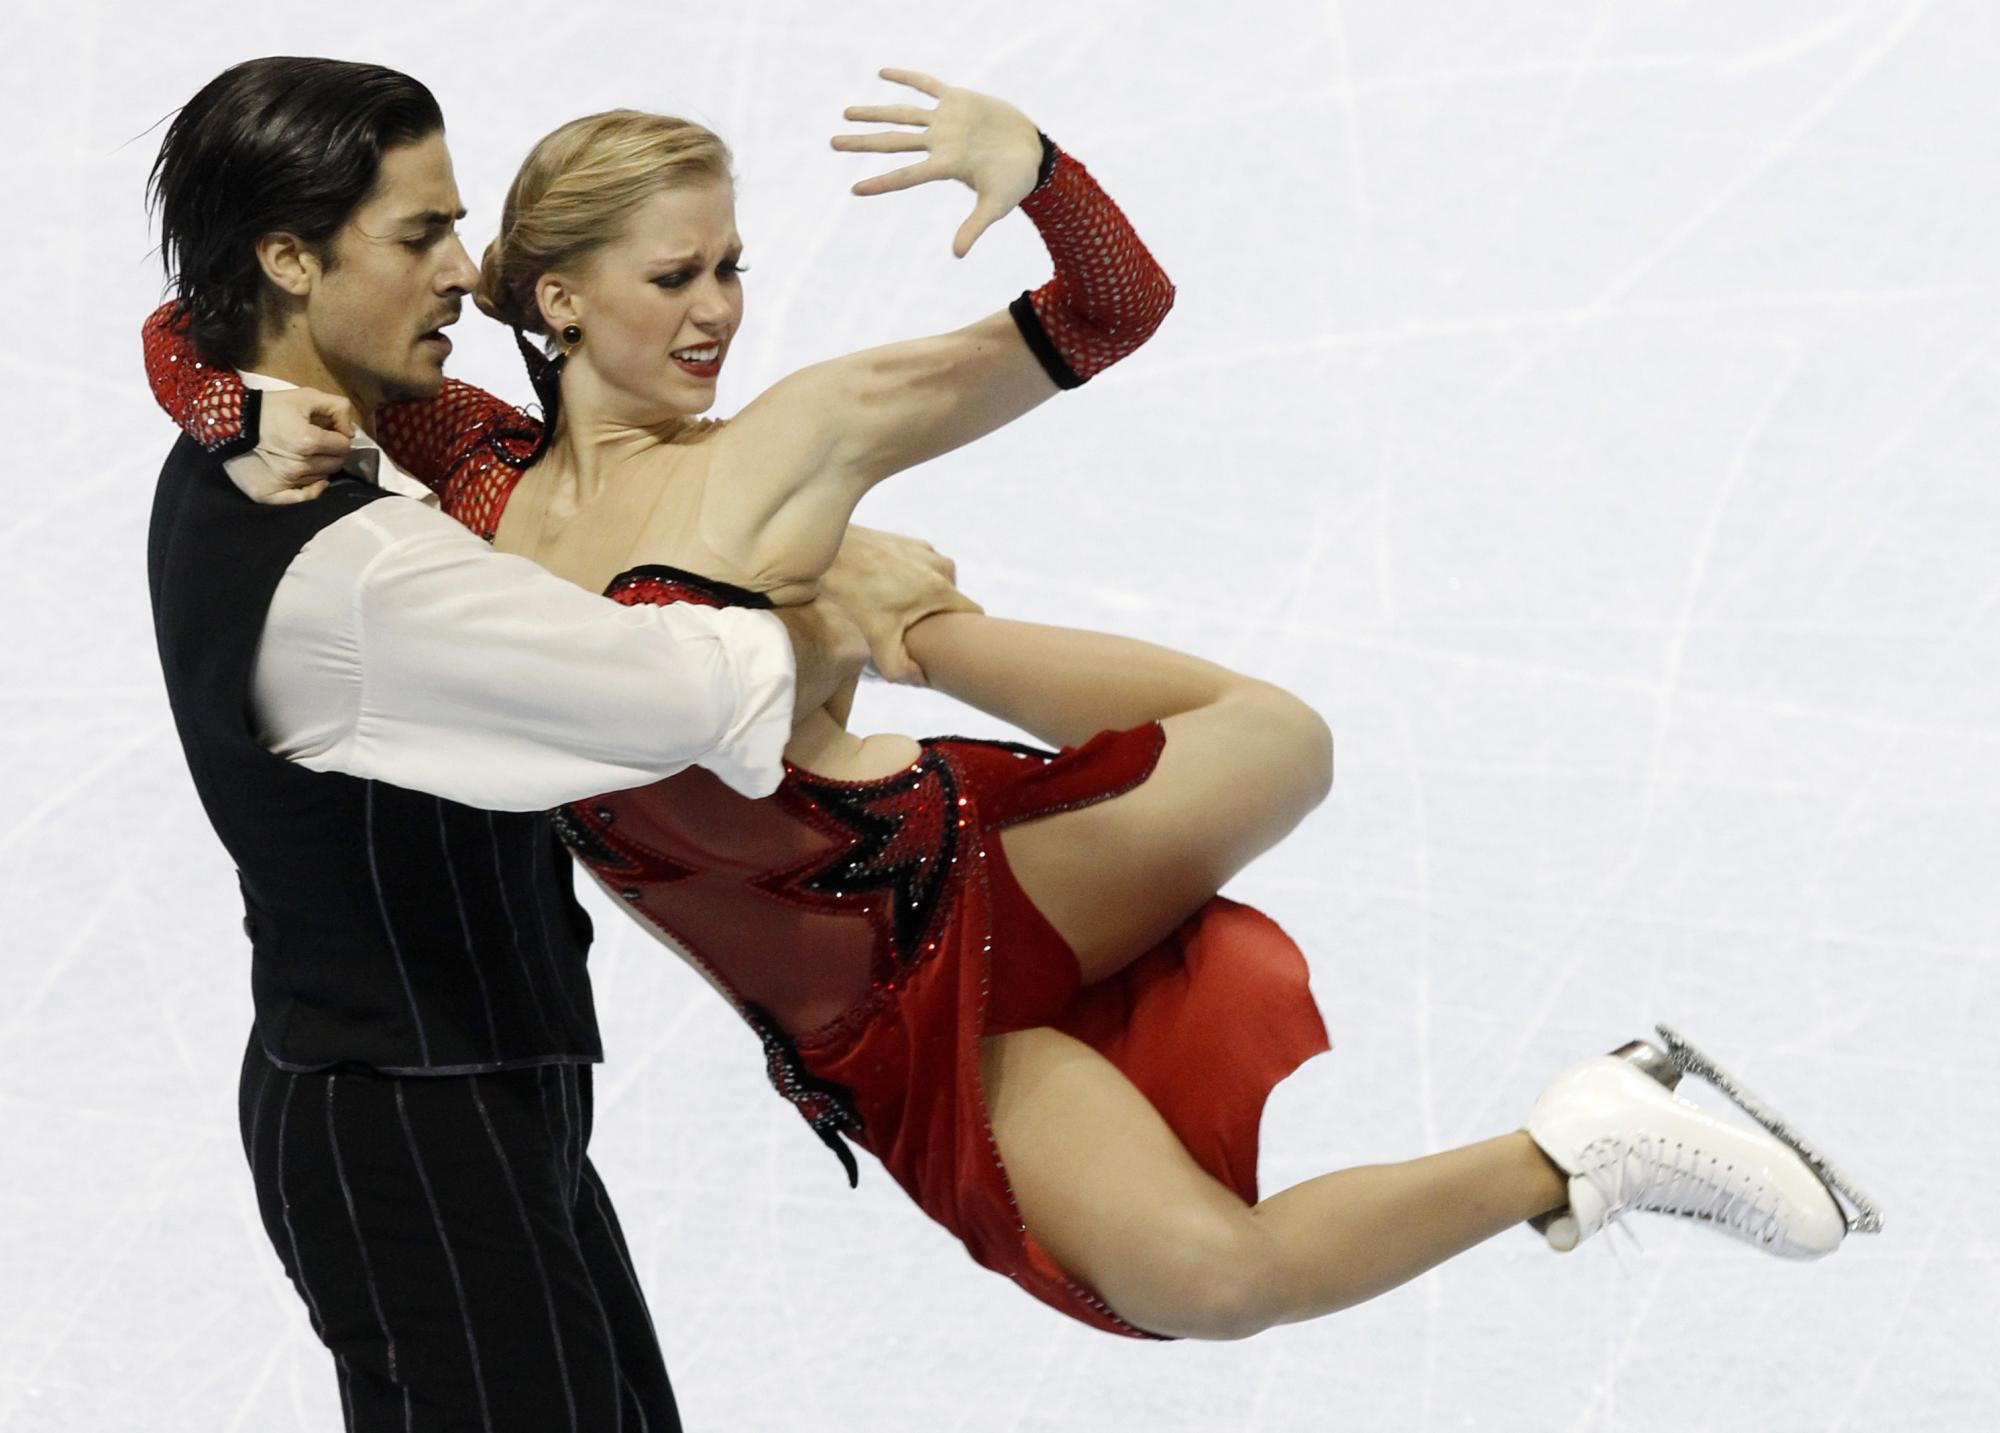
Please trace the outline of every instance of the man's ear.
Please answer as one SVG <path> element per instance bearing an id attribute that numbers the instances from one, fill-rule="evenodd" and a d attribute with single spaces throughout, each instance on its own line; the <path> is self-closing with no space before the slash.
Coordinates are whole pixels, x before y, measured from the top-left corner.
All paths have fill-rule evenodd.
<path id="1" fill-rule="evenodd" d="M 559 334 L 566 325 L 583 323 L 583 315 L 574 289 L 562 274 L 550 273 L 544 275 L 538 280 L 535 291 L 537 304 L 547 332 Z"/>
<path id="2" fill-rule="evenodd" d="M 283 293 L 300 298 L 308 297 L 312 285 L 323 271 L 319 259 L 296 234 L 285 231 L 273 231 L 260 236 L 255 250 L 261 269 L 268 280 Z"/>

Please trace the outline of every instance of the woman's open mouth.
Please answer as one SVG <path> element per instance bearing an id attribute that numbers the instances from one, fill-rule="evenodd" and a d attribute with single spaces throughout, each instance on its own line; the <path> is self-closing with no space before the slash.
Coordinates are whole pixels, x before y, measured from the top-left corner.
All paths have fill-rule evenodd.
<path id="1" fill-rule="evenodd" d="M 712 344 L 705 346 L 675 351 L 669 355 L 682 370 L 692 376 L 703 379 L 714 379 L 719 373 L 721 362 L 721 344 Z"/>

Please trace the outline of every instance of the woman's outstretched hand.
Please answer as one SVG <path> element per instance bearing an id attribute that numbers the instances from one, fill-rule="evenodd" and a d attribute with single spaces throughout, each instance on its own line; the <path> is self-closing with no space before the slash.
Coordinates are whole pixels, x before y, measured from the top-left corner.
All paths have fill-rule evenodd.
<path id="1" fill-rule="evenodd" d="M 1000 99 L 947 85 L 925 74 L 887 67 L 879 72 L 882 78 L 919 90 L 939 101 L 933 110 L 914 105 L 860 105 L 846 108 L 845 120 L 911 126 L 917 130 L 837 135 L 831 140 L 834 149 L 870 153 L 927 152 L 927 157 L 909 166 L 857 182 L 851 192 L 864 196 L 892 192 L 935 180 L 957 179 L 976 191 L 976 205 L 953 239 L 953 254 L 963 258 L 980 235 L 1034 190 L 1043 153 L 1038 129 L 1022 112 Z"/>

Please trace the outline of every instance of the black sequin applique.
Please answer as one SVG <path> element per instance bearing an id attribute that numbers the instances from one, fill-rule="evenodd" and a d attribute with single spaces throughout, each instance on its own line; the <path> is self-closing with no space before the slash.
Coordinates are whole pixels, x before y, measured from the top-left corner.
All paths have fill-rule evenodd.
<path id="1" fill-rule="evenodd" d="M 793 1041 L 763 1008 L 747 1001 L 740 1004 L 739 1008 L 759 1037 L 765 1050 L 768 1079 L 779 1094 L 794 1104 L 820 1139 L 833 1151 L 846 1172 L 850 1188 L 858 1187 L 858 1163 L 842 1135 L 859 1135 L 864 1125 L 844 1086 L 817 1077 L 807 1069 Z"/>
<path id="2" fill-rule="evenodd" d="M 928 749 L 909 771 L 885 780 L 850 784 L 823 782 L 795 769 L 791 779 L 796 794 L 806 797 L 814 810 L 850 837 L 836 857 L 794 881 L 797 890 L 843 899 L 885 892 L 891 907 L 888 925 L 893 951 L 889 969 L 878 971 L 876 985 L 888 988 L 928 952 L 924 942 L 948 885 L 964 818 L 957 781 L 942 755 Z"/>

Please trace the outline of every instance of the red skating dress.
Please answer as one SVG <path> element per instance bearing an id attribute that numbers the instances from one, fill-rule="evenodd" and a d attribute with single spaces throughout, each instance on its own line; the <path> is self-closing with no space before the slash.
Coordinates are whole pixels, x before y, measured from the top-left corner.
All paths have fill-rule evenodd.
<path id="1" fill-rule="evenodd" d="M 1081 988 L 1076 956 L 1014 880 L 999 839 L 1006 826 L 1116 797 L 1149 777 L 1166 741 L 1160 725 L 1106 732 L 1063 752 L 957 737 L 928 738 L 912 766 L 878 781 L 834 781 L 791 766 L 773 798 L 747 801 L 701 769 L 566 808 L 556 822 L 575 853 L 609 887 L 706 970 L 763 1039 L 771 1079 L 854 1172 L 842 1136 L 868 1149 L 924 1210 L 962 1240 L 974 1259 L 1071 1316 L 1105 1330 L 1141 1335 L 1056 1264 L 1021 1223 L 988 1123 L 981 1074 L 982 1037 L 1047 1024 L 1096 1047 L 1152 1102 L 1201 1165 L 1248 1202 L 1255 1202 L 1258 1125 L 1270 1087 L 1328 1044 L 1298 949 L 1267 916 L 1223 898 L 1212 899 L 1172 937 L 1111 979 Z M 623 573 L 607 591 L 619 601 L 769 605 L 761 596 L 661 566 Z"/>
<path id="2" fill-rule="evenodd" d="M 960 1238 L 973 1258 L 1064 1313 L 1099 1329 L 1146 1338 L 1057 1265 L 1022 1223 L 990 1129 L 980 1068 L 983 1037 L 1047 1024 L 1087 1043 L 1116 1065 L 1154 1105 L 1201 1166 L 1248 1202 L 1255 1202 L 1258 1126 L 1270 1088 L 1328 1044 L 1300 951 L 1267 916 L 1221 897 L 1211 899 L 1170 938 L 1110 979 L 1083 988 L 1075 954 L 1014 880 L 999 837 L 1008 825 L 1118 797 L 1150 776 L 1167 739 L 1152 723 L 1057 752 L 957 736 L 926 739 L 914 764 L 886 779 L 842 782 L 791 766 L 772 798 L 747 800 L 702 769 L 564 808 L 556 823 L 580 861 L 713 980 L 763 1041 L 770 1079 L 857 1178 L 847 1140 L 865 1147 L 930 1216 Z M 1144 340 L 1165 313 L 1172 290 L 1116 210 L 1075 162 L 1050 147 L 1043 185 L 1022 205 L 1049 241 L 1058 276 L 1012 306 L 1024 337 L 1060 385 L 1073 387 Z M 375 435 L 397 462 L 440 493 L 447 511 L 490 539 L 541 432 L 536 418 L 452 379 L 435 401 L 382 407 Z M 242 451 L 257 408 L 232 373 L 205 366 L 179 333 L 169 306 L 147 321 L 147 369 L 163 408 L 216 452 Z M 606 591 L 617 602 L 770 606 L 763 595 L 672 568 L 644 566 L 620 575 Z"/>

